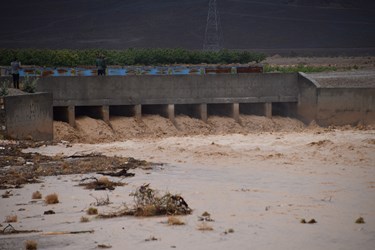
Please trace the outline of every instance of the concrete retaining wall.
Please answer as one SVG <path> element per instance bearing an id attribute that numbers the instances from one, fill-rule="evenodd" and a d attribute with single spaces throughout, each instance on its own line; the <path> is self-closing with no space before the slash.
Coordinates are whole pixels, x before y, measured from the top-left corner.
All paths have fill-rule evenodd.
<path id="1" fill-rule="evenodd" d="M 316 119 L 317 111 L 317 88 L 319 84 L 310 79 L 303 73 L 299 73 L 298 78 L 298 85 L 299 89 L 298 98 L 297 113 L 297 117 L 302 121 L 307 124 Z"/>
<path id="2" fill-rule="evenodd" d="M 78 77 L 59 77 L 41 78 L 38 83 L 38 91 L 53 93 L 54 98 L 53 102 L 54 106 L 90 106 L 113 105 L 159 104 L 189 104 L 212 103 L 245 103 L 268 102 L 297 102 L 298 90 L 297 82 L 298 78 L 297 74 L 276 74 L 208 75 L 146 76 L 136 76 Z"/>
<path id="3" fill-rule="evenodd" d="M 53 98 L 51 93 L 37 93 L 33 94 L 10 96 L 4 97 L 5 121 L 5 136 L 12 139 L 51 140 L 53 139 Z"/>
<path id="4" fill-rule="evenodd" d="M 300 73 L 299 80 L 298 116 L 303 122 L 308 123 L 314 119 L 319 126 L 340 125 L 357 125 L 358 123 L 369 124 L 375 124 L 375 88 L 348 87 L 346 88 L 324 88 L 320 86 L 318 82 L 308 77 L 306 74 Z"/>
<path id="5" fill-rule="evenodd" d="M 318 124 L 322 126 L 337 125 L 357 125 L 358 123 L 369 124 L 375 124 L 375 88 L 319 88 L 317 91 L 317 109 L 316 120 Z"/>

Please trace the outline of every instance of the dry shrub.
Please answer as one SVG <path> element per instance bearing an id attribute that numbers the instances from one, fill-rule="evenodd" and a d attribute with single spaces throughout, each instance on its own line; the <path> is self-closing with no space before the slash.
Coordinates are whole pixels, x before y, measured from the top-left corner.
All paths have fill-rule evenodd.
<path id="1" fill-rule="evenodd" d="M 26 250 L 36 250 L 37 248 L 37 242 L 33 240 L 28 240 L 25 242 L 25 246 Z"/>
<path id="2" fill-rule="evenodd" d="M 42 194 L 38 191 L 34 192 L 32 195 L 32 199 L 41 199 L 42 198 Z"/>
<path id="3" fill-rule="evenodd" d="M 154 236 L 150 236 L 149 238 L 145 239 L 146 242 L 151 241 L 157 241 L 158 239 Z"/>
<path id="4" fill-rule="evenodd" d="M 355 223 L 360 224 L 364 224 L 365 222 L 363 217 L 360 217 L 356 219 Z"/>
<path id="5" fill-rule="evenodd" d="M 83 216 L 80 218 L 80 222 L 82 223 L 85 223 L 90 221 L 88 217 Z"/>
<path id="6" fill-rule="evenodd" d="M 150 188 L 149 184 L 140 186 L 135 192 L 129 194 L 134 197 L 134 206 L 130 209 L 125 203 L 123 209 L 117 212 L 109 214 L 99 214 L 99 218 L 110 218 L 122 216 L 139 216 L 146 217 L 150 216 L 171 215 L 183 215 L 190 214 L 192 210 L 188 206 L 184 199 L 179 195 L 173 195 L 168 192 L 163 195 L 159 195 L 158 191 Z"/>
<path id="7" fill-rule="evenodd" d="M 17 215 L 8 215 L 7 217 L 6 215 L 5 222 L 9 223 L 16 222 L 17 222 L 18 218 L 17 219 Z"/>
<path id="8" fill-rule="evenodd" d="M 210 217 L 211 216 L 210 213 L 209 213 L 206 211 L 202 213 L 202 216 L 205 217 Z"/>
<path id="9" fill-rule="evenodd" d="M 98 209 L 93 207 L 91 207 L 87 209 L 87 214 L 90 215 L 94 215 L 98 214 Z"/>
<path id="10" fill-rule="evenodd" d="M 94 196 L 91 193 L 90 196 L 92 196 L 96 201 L 95 203 L 91 203 L 90 205 L 101 206 L 103 206 L 111 204 L 111 202 L 110 202 L 108 194 L 107 193 L 107 197 L 105 198 L 98 198 Z"/>
<path id="11" fill-rule="evenodd" d="M 168 225 L 185 225 L 185 222 L 176 217 L 172 216 L 171 216 L 169 217 L 168 218 Z"/>
<path id="12" fill-rule="evenodd" d="M 190 214 L 191 210 L 187 204 L 181 196 L 177 195 L 173 195 L 168 192 L 163 195 L 159 195 L 158 191 L 150 188 L 149 184 L 140 186 L 134 193 L 130 193 L 134 198 L 135 205 L 133 210 L 135 216 L 146 216 L 169 215 L 181 215 Z"/>
<path id="13" fill-rule="evenodd" d="M 137 216 L 141 216 L 146 217 L 155 216 L 158 212 L 158 210 L 155 204 L 146 204 L 146 205 L 138 207 L 136 212 Z"/>
<path id="14" fill-rule="evenodd" d="M 45 203 L 48 204 L 55 204 L 59 203 L 58 195 L 55 193 L 51 194 L 50 194 L 45 197 Z"/>
<path id="15" fill-rule="evenodd" d="M 206 223 L 204 222 L 200 224 L 199 224 L 197 228 L 198 230 L 203 231 L 213 231 L 213 228 Z"/>
<path id="16" fill-rule="evenodd" d="M 103 176 L 98 179 L 98 183 L 101 184 L 106 185 L 110 183 L 110 179 L 109 181 L 108 177 Z"/>
<path id="17" fill-rule="evenodd" d="M 200 221 L 204 221 L 213 222 L 214 220 L 213 218 L 212 220 L 210 213 L 209 214 L 206 210 L 201 216 L 198 216 L 198 220 Z"/>
<path id="18" fill-rule="evenodd" d="M 301 225 L 302 224 L 307 224 L 305 223 L 310 224 L 314 224 L 318 222 L 314 219 L 310 219 L 312 220 L 306 221 L 304 218 L 300 220 Z"/>
<path id="19" fill-rule="evenodd" d="M 306 223 L 310 224 L 314 224 L 318 222 L 314 219 L 312 219 Z"/>

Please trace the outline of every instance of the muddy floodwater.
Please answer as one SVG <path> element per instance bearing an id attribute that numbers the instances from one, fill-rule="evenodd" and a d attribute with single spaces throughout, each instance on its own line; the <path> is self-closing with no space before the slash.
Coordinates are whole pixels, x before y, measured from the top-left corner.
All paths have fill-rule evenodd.
<path id="1" fill-rule="evenodd" d="M 45 156 L 67 158 L 74 156 L 102 154 L 109 157 L 107 161 L 111 165 L 111 157 L 131 157 L 153 163 L 150 167 L 129 169 L 133 177 L 107 177 L 110 181 L 124 183 L 111 190 L 100 190 L 86 189 L 79 185 L 82 179 L 102 176 L 96 172 L 77 174 L 39 177 L 40 183 L 26 184 L 21 188 L 10 188 L 1 192 L 10 192 L 11 196 L 0 199 L 0 215 L 2 229 L 10 224 L 17 230 L 35 230 L 39 232 L 0 235 L 0 249 L 23 249 L 26 240 L 34 240 L 38 245 L 38 249 L 96 249 L 106 247 L 114 249 L 309 249 L 373 249 L 375 239 L 375 129 L 333 128 L 325 129 L 317 127 L 295 131 L 260 132 L 254 133 L 225 133 L 170 136 L 152 136 L 105 143 L 87 144 L 66 142 L 23 149 L 24 153 L 36 152 Z M 126 204 L 131 205 L 135 198 L 129 195 L 140 186 L 146 184 L 161 193 L 169 192 L 181 195 L 192 210 L 191 214 L 177 217 L 183 225 L 168 225 L 168 216 L 144 217 L 127 216 L 108 219 L 103 219 L 87 214 L 87 208 L 96 207 L 99 214 L 117 211 Z M 59 198 L 59 203 L 46 205 L 44 197 L 55 192 Z M 37 191 L 44 195 L 42 199 L 32 199 L 32 194 Z M 17 221 L 9 223 L 4 221 L 11 215 L 17 215 Z M 110 203 L 98 207 L 96 201 L 109 199 Z M 201 216 L 206 212 L 210 214 L 210 221 Z M 55 214 L 43 214 L 52 209 Z M 361 217 L 364 223 L 355 223 Z"/>

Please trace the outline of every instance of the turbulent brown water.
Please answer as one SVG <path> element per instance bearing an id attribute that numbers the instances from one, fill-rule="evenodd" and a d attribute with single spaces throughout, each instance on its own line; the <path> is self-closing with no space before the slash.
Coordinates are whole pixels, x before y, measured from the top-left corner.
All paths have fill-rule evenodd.
<path id="1" fill-rule="evenodd" d="M 201 135 L 211 135 L 239 133 L 241 134 L 265 132 L 279 132 L 302 131 L 307 127 L 300 121 L 295 119 L 284 117 L 273 117 L 272 119 L 261 116 L 240 115 L 240 123 L 235 122 L 232 118 L 226 117 L 213 116 L 209 117 L 207 123 L 200 120 L 186 116 L 177 116 L 173 124 L 169 119 L 156 115 L 148 115 L 139 120 L 132 117 L 111 117 L 109 125 L 101 120 L 91 118 L 86 116 L 77 118 L 75 129 L 65 122 L 54 121 L 54 136 L 57 141 L 63 140 L 72 142 L 95 143 L 117 141 L 138 138 L 154 138 L 178 136 Z"/>

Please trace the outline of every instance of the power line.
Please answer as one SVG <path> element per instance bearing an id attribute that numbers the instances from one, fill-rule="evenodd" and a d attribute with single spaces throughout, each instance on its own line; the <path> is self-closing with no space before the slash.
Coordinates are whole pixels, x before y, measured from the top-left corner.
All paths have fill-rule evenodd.
<path id="1" fill-rule="evenodd" d="M 219 12 L 217 9 L 217 1 L 215 0 L 210 0 L 209 3 L 209 8 L 208 12 L 206 28 L 205 33 L 203 48 L 203 50 L 213 51 L 217 51 L 221 49 L 222 49 L 223 36 L 220 21 L 220 17 Z"/>

